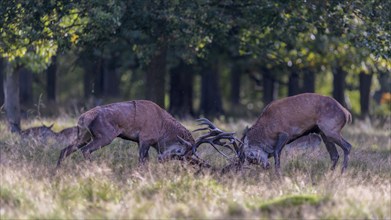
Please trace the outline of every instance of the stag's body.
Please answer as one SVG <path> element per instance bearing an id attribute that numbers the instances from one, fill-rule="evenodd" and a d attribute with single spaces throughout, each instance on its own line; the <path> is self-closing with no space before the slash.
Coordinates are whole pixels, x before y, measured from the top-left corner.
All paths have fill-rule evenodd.
<path id="1" fill-rule="evenodd" d="M 184 127 L 167 112 L 151 101 L 143 100 L 136 100 L 134 101 L 122 102 L 96 107 L 82 114 L 78 121 L 78 133 L 77 138 L 73 144 L 67 147 L 62 150 L 57 165 L 59 166 L 63 159 L 78 149 L 82 151 L 83 155 L 86 159 L 90 159 L 90 153 L 98 149 L 111 143 L 116 137 L 137 142 L 139 145 L 139 161 L 142 163 L 148 159 L 148 153 L 150 146 L 154 147 L 158 152 L 160 157 L 164 159 L 175 154 L 179 155 L 183 155 L 191 150 L 191 145 L 189 149 L 188 144 L 194 144 L 194 140 L 190 132 Z M 183 145 L 183 141 L 188 142 Z"/>
<path id="2" fill-rule="evenodd" d="M 347 122 L 351 121 L 351 114 L 335 100 L 333 98 L 311 93 L 306 93 L 274 101 L 265 108 L 256 122 L 244 135 L 242 139 L 244 143 L 243 150 L 244 154 L 249 161 L 258 161 L 262 162 L 265 168 L 269 167 L 268 157 L 274 156 L 276 169 L 279 170 L 280 164 L 280 157 L 281 151 L 284 145 L 312 132 L 320 134 L 325 144 L 333 162 L 332 169 L 336 166 L 339 156 L 335 144 L 339 145 L 344 150 L 344 159 L 342 172 L 346 169 L 348 162 L 348 157 L 351 146 L 341 135 L 341 130 Z"/>

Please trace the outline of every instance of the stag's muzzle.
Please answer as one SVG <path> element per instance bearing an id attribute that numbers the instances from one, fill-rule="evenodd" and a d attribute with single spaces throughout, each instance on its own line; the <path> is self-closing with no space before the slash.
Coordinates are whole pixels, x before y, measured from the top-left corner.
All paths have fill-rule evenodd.
<path id="1" fill-rule="evenodd" d="M 169 160 L 175 159 L 178 160 L 182 160 L 184 157 L 186 153 L 186 150 L 181 148 L 177 148 L 179 149 L 173 149 L 166 152 L 164 152 L 158 155 L 158 160 L 159 162 L 163 162 Z"/>
<path id="2" fill-rule="evenodd" d="M 243 153 L 245 153 L 245 157 L 248 162 L 255 164 L 262 164 L 262 165 L 264 169 L 268 169 L 270 168 L 270 164 L 268 160 L 268 158 L 269 154 L 266 152 L 260 149 L 255 150 L 255 149 L 253 150 L 248 150 Z"/>

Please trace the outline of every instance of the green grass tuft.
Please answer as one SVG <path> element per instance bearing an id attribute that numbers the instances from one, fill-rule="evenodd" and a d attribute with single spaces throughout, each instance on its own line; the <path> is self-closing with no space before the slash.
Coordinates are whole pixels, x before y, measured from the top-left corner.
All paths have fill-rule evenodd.
<path id="1" fill-rule="evenodd" d="M 316 195 L 308 195 L 304 194 L 302 195 L 287 195 L 283 196 L 264 202 L 260 205 L 260 209 L 264 211 L 274 211 L 281 208 L 290 208 L 296 206 L 307 205 L 316 206 L 322 204 L 320 203 L 324 201 L 327 199 Z"/>

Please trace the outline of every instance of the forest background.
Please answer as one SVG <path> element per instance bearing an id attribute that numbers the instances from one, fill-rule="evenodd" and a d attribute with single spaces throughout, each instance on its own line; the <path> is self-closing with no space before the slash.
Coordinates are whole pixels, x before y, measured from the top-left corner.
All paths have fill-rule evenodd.
<path id="1" fill-rule="evenodd" d="M 265 105 L 275 99 L 305 92 L 314 92 L 332 96 L 359 118 L 387 118 L 390 114 L 391 93 L 390 2 L 377 0 L 327 1 L 278 1 L 262 0 L 252 1 L 208 0 L 178 1 L 145 0 L 21 1 L 10 0 L 0 2 L 0 82 L 0 103 L 4 103 L 0 116 L 6 118 L 12 131 L 19 131 L 21 118 L 67 115 L 76 116 L 94 106 L 112 102 L 139 99 L 152 100 L 179 118 L 204 116 L 209 117 L 256 117 Z"/>

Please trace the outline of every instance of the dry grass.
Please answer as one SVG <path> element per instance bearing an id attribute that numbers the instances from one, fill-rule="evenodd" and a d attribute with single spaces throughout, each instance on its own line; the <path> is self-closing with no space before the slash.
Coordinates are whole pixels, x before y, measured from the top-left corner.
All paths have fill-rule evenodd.
<path id="1" fill-rule="evenodd" d="M 66 160 L 60 170 L 55 171 L 55 164 L 62 144 L 50 142 L 45 144 L 22 140 L 6 131 L 4 123 L 0 124 L 0 166 L 1 170 L 0 199 L 0 219 L 99 219 L 103 218 L 118 219 L 156 219 L 179 218 L 215 219 L 230 218 L 301 218 L 310 219 L 329 218 L 354 219 L 358 218 L 375 219 L 391 219 L 391 157 L 390 128 L 378 129 L 362 125 L 355 125 L 345 128 L 344 134 L 353 146 L 350 163 L 347 172 L 341 176 L 339 170 L 332 173 L 329 169 L 331 163 L 323 144 L 313 149 L 299 149 L 282 153 L 282 178 L 278 179 L 272 170 L 264 170 L 253 165 L 239 173 L 230 173 L 223 175 L 206 171 L 199 173 L 197 169 L 184 165 L 177 161 L 162 164 L 155 162 L 155 152 L 151 152 L 151 161 L 147 167 L 137 167 L 137 148 L 136 144 L 116 139 L 111 145 L 100 150 L 93 154 L 93 162 L 85 162 L 79 153 Z M 204 146 L 202 156 L 218 166 L 226 163 L 220 156 Z M 249 122 L 240 121 L 236 123 L 217 123 L 226 130 L 241 131 Z M 55 126 L 58 130 L 63 126 L 70 126 L 74 121 L 58 119 Z M 195 123 L 185 120 L 184 125 L 191 129 L 195 128 Z M 25 125 L 40 125 L 35 120 Z"/>

